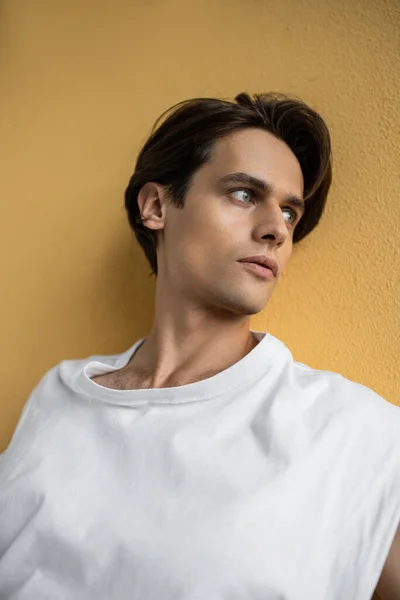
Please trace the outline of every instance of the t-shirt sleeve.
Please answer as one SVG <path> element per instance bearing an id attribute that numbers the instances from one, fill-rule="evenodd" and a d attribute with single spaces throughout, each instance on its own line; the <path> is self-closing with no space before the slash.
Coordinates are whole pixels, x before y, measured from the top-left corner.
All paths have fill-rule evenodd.
<path id="1" fill-rule="evenodd" d="M 364 454 L 363 459 L 364 469 L 360 474 L 358 507 L 352 516 L 351 525 L 356 533 L 357 549 L 350 558 L 353 569 L 348 569 L 353 577 L 358 579 L 358 586 L 354 585 L 353 589 L 359 589 L 359 594 L 356 600 L 366 600 L 371 598 L 376 587 L 400 522 L 400 408 L 384 399 L 368 388 L 360 386 L 363 396 L 362 401 L 363 405 L 357 430 L 360 443 L 360 449 Z"/>
<path id="2" fill-rule="evenodd" d="M 45 373 L 39 382 L 32 391 L 27 400 L 24 406 L 10 442 L 8 446 L 0 456 L 0 492 L 5 485 L 8 479 L 17 475 L 20 470 L 26 470 L 29 466 L 30 460 L 33 459 L 35 442 L 38 435 L 46 429 L 52 412 L 51 401 L 54 395 L 46 392 L 54 386 L 54 380 L 58 379 L 58 372 L 59 366 L 57 365 Z"/>

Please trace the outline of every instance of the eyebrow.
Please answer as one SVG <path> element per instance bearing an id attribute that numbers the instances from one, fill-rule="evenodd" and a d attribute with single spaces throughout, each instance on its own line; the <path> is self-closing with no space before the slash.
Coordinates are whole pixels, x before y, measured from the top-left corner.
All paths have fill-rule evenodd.
<path id="1" fill-rule="evenodd" d="M 236 172 L 224 176 L 219 179 L 219 183 L 230 183 L 247 184 L 258 190 L 261 194 L 267 195 L 271 194 L 274 190 L 273 186 L 269 182 L 244 172 Z M 290 195 L 285 198 L 285 203 L 299 209 L 303 215 L 305 211 L 305 201 L 301 198 L 295 195 Z"/>

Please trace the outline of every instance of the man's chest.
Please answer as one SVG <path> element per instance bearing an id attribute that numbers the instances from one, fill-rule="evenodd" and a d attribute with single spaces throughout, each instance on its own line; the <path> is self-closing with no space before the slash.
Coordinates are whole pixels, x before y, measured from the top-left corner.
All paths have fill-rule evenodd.
<path id="1" fill-rule="evenodd" d="M 304 459 L 304 465 L 277 465 L 261 451 L 252 434 L 244 432 L 234 440 L 224 436 L 218 441 L 197 430 L 167 433 L 160 427 L 146 432 L 137 425 L 132 432 L 135 441 L 108 436 L 106 431 L 75 452 L 72 439 L 70 455 L 64 454 L 47 461 L 35 482 L 37 498 L 41 498 L 41 511 L 34 519 L 35 543 L 42 557 L 51 552 L 50 559 L 58 557 L 53 577 L 61 576 L 63 565 L 80 565 L 74 577 L 101 597 L 101 590 L 110 585 L 115 598 L 120 586 L 135 592 L 130 598 L 199 598 L 234 599 L 323 598 L 330 578 L 331 556 L 324 550 L 337 525 L 330 501 L 321 500 L 318 478 Z M 60 470 L 54 473 L 56 463 Z"/>
<path id="2" fill-rule="evenodd" d="M 121 390 L 138 389 L 146 389 L 146 385 L 144 381 L 138 377 L 124 370 L 120 370 L 95 376 L 90 379 L 99 385 L 109 389 Z"/>

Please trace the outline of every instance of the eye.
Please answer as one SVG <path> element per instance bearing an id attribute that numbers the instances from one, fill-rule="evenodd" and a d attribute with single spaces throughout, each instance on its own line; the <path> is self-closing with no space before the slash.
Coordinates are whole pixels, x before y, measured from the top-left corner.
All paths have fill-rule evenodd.
<path id="1" fill-rule="evenodd" d="M 255 200 L 255 196 L 254 192 L 250 189 L 246 188 L 242 188 L 234 190 L 233 191 L 232 189 L 230 193 L 237 199 L 245 203 L 252 202 L 256 201 Z"/>
<path id="2" fill-rule="evenodd" d="M 292 217 L 292 220 L 288 223 L 293 226 L 297 219 L 297 215 L 298 216 L 296 211 L 290 208 L 284 208 L 283 211 L 287 211 L 287 212 L 291 213 Z"/>
<path id="3" fill-rule="evenodd" d="M 241 202 L 245 204 L 249 204 L 250 203 L 255 204 L 257 200 L 255 192 L 251 189 L 247 188 L 239 188 L 235 189 L 228 192 Z M 296 223 L 298 216 L 297 212 L 293 208 L 286 207 L 281 210 L 290 213 L 291 219 L 287 220 L 288 224 L 292 226 Z"/>

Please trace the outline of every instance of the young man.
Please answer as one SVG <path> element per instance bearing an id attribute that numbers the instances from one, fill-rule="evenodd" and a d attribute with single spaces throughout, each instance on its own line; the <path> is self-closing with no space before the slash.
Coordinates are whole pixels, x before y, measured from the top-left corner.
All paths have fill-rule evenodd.
<path id="1" fill-rule="evenodd" d="M 172 108 L 144 145 L 125 195 L 128 218 L 157 278 L 154 322 L 150 333 L 121 354 L 64 361 L 49 371 L 33 391 L 11 442 L 0 463 L 0 599 L 20 600 L 370 600 L 383 569 L 378 589 L 381 600 L 399 599 L 399 537 L 394 536 L 400 520 L 400 410 L 371 390 L 336 373 L 316 370 L 294 360 L 288 348 L 271 334 L 249 330 L 249 317 L 265 308 L 297 242 L 313 230 L 322 215 L 331 180 L 330 137 L 322 117 L 300 101 L 276 94 L 250 96 L 241 93 L 233 102 L 211 99 L 188 100 Z"/>

